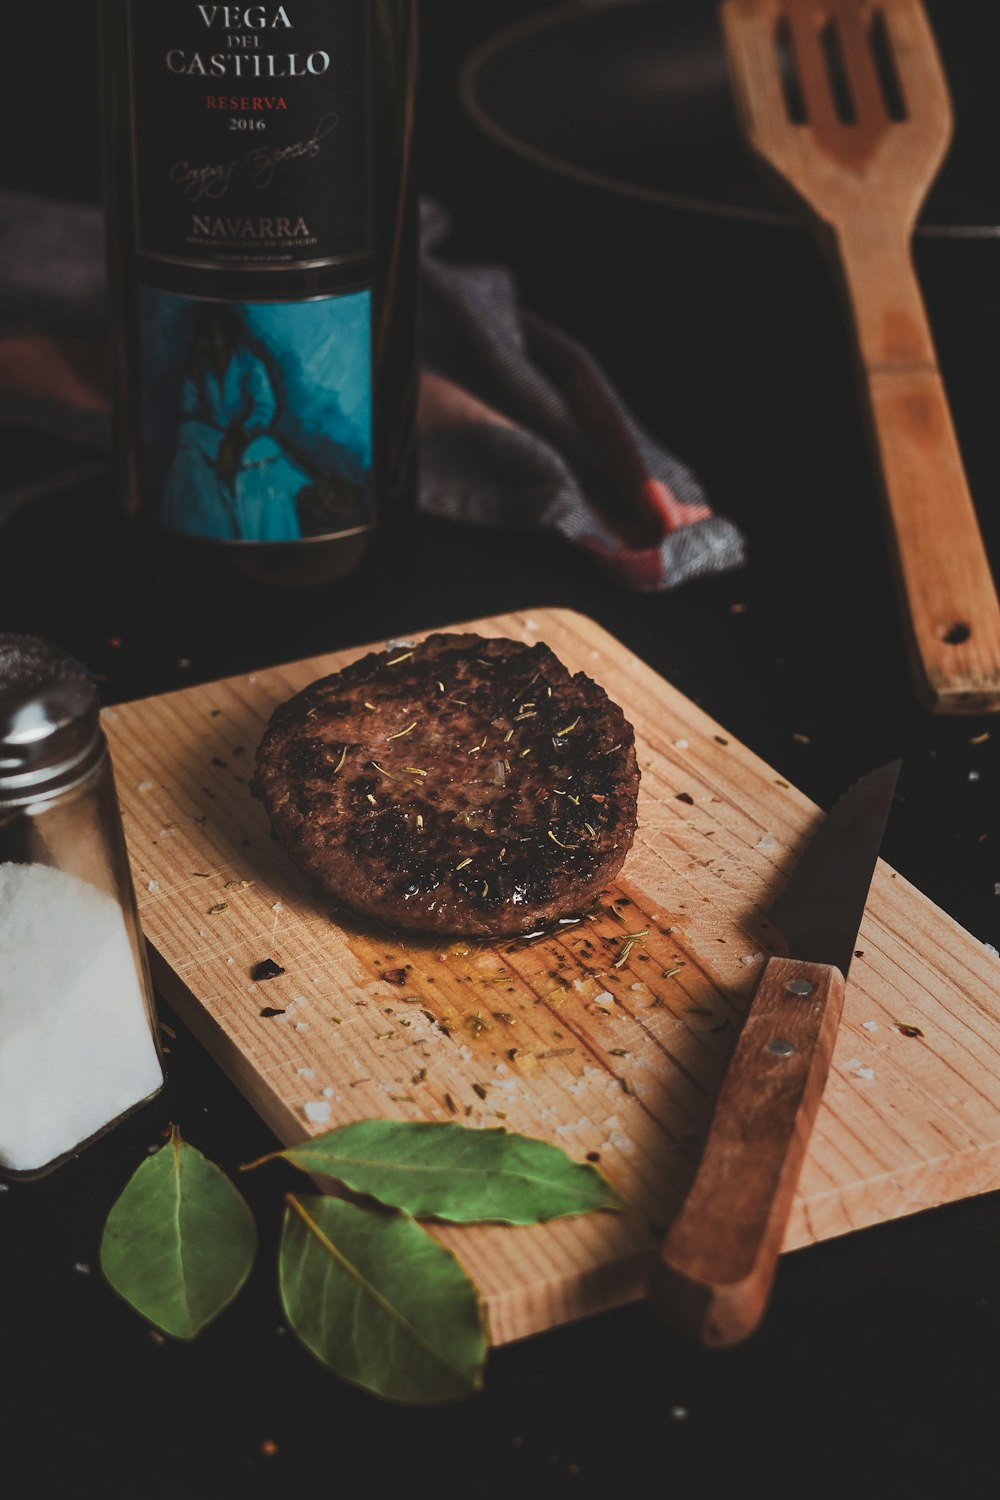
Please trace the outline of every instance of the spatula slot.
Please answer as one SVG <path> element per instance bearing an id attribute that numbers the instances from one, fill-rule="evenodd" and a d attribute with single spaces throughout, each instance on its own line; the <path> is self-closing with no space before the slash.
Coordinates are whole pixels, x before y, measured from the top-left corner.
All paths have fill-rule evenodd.
<path id="1" fill-rule="evenodd" d="M 893 48 L 884 11 L 876 7 L 871 17 L 869 25 L 869 43 L 883 102 L 890 120 L 898 123 L 908 119 L 907 106 L 894 56 Z"/>
<path id="2" fill-rule="evenodd" d="M 805 125 L 809 119 L 796 65 L 790 22 L 783 16 L 777 20 L 774 35 L 774 45 L 778 67 L 778 71 L 788 119 L 793 125 Z"/>
<path id="3" fill-rule="evenodd" d="M 818 39 L 825 66 L 831 97 L 836 115 L 841 124 L 851 126 L 858 122 L 858 114 L 847 71 L 841 38 L 836 21 L 831 18 L 823 21 L 819 28 Z"/>

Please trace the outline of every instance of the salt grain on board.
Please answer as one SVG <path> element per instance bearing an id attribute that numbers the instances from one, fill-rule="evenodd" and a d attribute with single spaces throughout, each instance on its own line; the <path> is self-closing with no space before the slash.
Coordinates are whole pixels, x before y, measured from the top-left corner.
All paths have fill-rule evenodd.
<path id="1" fill-rule="evenodd" d="M 331 1107 L 327 1101 L 308 1101 L 303 1107 L 303 1111 L 309 1123 L 322 1123 L 329 1119 Z"/>
<path id="2" fill-rule="evenodd" d="M 70 1151 L 161 1088 L 163 1072 L 150 1030 L 127 930 L 118 901 L 64 871 L 36 864 L 0 864 L 0 1160 L 9 1171 L 35 1171 Z"/>

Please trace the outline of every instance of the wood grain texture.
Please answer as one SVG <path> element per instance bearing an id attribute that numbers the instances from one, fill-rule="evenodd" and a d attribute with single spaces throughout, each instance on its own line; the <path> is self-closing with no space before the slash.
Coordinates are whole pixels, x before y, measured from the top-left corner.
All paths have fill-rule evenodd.
<path id="1" fill-rule="evenodd" d="M 844 289 L 857 353 L 858 376 L 881 482 L 894 573 L 914 683 L 921 700 L 934 712 L 957 714 L 1000 711 L 1000 605 L 972 499 L 911 254 L 912 227 L 951 140 L 953 121 L 946 80 L 920 0 L 784 0 L 725 0 L 722 16 L 733 89 L 745 133 L 752 148 L 793 197 L 833 262 Z M 885 84 L 875 61 L 880 45 L 886 56 L 885 78 L 895 77 L 895 89 Z M 803 119 L 796 120 L 790 89 L 797 90 Z"/>
<path id="2" fill-rule="evenodd" d="M 592 1152 L 631 1207 L 626 1215 L 596 1214 L 526 1230 L 484 1226 L 434 1231 L 459 1254 L 484 1296 L 494 1342 L 510 1340 L 641 1297 L 650 1261 L 692 1179 L 718 1087 L 763 962 L 782 942 L 764 916 L 822 816 L 810 802 L 593 622 L 572 612 L 541 610 L 453 626 L 549 644 L 570 669 L 587 671 L 619 702 L 635 727 L 641 776 L 637 840 L 597 919 L 532 942 L 481 945 L 396 938 L 331 913 L 284 859 L 247 784 L 256 743 L 277 703 L 362 652 L 346 651 L 110 708 L 104 713 L 145 932 L 159 989 L 286 1145 L 361 1117 L 449 1120 L 542 1136 L 581 1159 Z M 837 1045 L 785 1236 L 785 1250 L 1000 1186 L 1000 970 L 984 947 L 894 872 L 879 864 L 853 965 Z M 250 969 L 269 956 L 287 972 L 255 984 Z M 330 1106 L 326 1121 L 309 1121 L 307 1105 Z"/>
<path id="3" fill-rule="evenodd" d="M 650 1304 L 666 1322 L 711 1348 L 742 1342 L 758 1328 L 768 1302 L 796 1188 L 833 1053 L 844 999 L 844 978 L 836 968 L 772 956 L 765 965 L 721 1085 L 695 1177 L 653 1265 L 649 1285 Z M 805 995 L 791 990 L 792 985 L 806 986 Z"/>

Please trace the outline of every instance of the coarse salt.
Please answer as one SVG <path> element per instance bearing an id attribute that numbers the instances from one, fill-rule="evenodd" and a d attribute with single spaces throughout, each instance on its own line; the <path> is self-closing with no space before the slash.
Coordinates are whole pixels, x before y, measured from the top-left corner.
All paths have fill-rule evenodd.
<path id="1" fill-rule="evenodd" d="M 767 832 L 757 842 L 754 847 L 759 850 L 766 851 L 776 850 L 779 844 L 772 833 Z"/>
<path id="2" fill-rule="evenodd" d="M 303 1111 L 309 1123 L 322 1123 L 329 1119 L 331 1107 L 327 1101 L 307 1101 L 303 1107 Z"/>
<path id="3" fill-rule="evenodd" d="M 81 1144 L 161 1088 L 163 1076 L 121 907 L 112 897 L 64 871 L 37 864 L 0 864 L 0 1160 L 10 1171 L 37 1171 Z"/>

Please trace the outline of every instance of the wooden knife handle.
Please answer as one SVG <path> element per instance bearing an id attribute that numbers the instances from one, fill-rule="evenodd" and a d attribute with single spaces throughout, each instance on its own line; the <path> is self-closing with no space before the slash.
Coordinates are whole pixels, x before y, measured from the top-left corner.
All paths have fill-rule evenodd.
<path id="1" fill-rule="evenodd" d="M 756 1329 L 765 1311 L 797 1181 L 829 1068 L 843 1004 L 845 980 L 837 968 L 773 957 L 766 965 L 724 1078 L 694 1181 L 666 1237 L 648 1280 L 648 1297 L 656 1313 L 678 1331 L 712 1348 L 740 1343 Z"/>
<path id="2" fill-rule="evenodd" d="M 1000 604 L 980 531 L 907 238 L 872 219 L 850 231 L 843 229 L 835 236 L 840 266 L 851 312 L 871 430 L 880 471 L 911 670 L 919 694 L 931 711 L 954 714 L 1000 711 Z"/>

